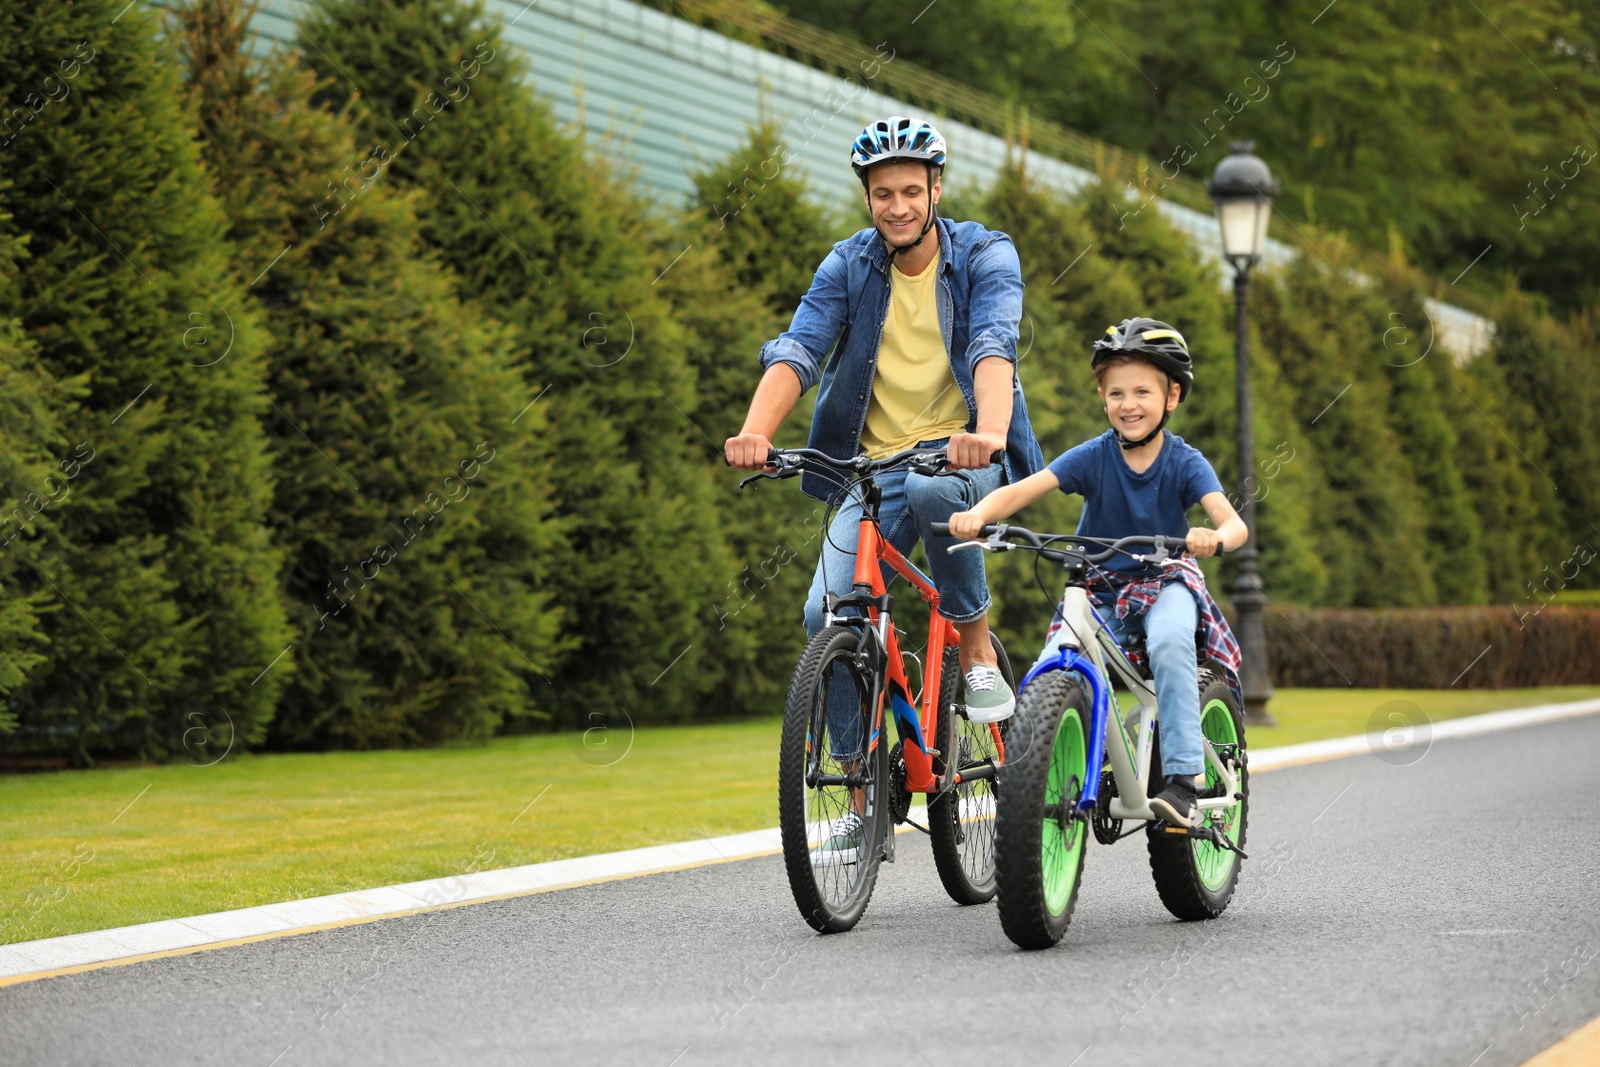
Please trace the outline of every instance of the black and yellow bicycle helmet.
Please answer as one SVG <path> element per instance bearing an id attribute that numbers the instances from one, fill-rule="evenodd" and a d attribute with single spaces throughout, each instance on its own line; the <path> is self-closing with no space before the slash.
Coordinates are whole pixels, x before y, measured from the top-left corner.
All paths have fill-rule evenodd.
<path id="1" fill-rule="evenodd" d="M 1094 343 L 1090 369 L 1095 369 L 1118 354 L 1136 355 L 1152 363 L 1180 385 L 1179 403 L 1186 399 L 1194 380 L 1192 359 L 1185 340 L 1179 331 L 1164 322 L 1144 317 L 1133 317 L 1107 329 L 1105 335 Z M 1134 442 L 1117 434 L 1124 449 L 1137 448 L 1154 439 L 1164 428 L 1169 415 L 1164 414 L 1160 424 L 1145 438 Z"/>

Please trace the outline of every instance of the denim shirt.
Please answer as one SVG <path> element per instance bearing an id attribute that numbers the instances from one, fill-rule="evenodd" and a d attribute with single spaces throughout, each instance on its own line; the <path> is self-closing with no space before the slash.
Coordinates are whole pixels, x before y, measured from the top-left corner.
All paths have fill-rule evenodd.
<path id="1" fill-rule="evenodd" d="M 786 333 L 762 346 L 759 360 L 763 369 L 785 362 L 796 372 L 804 391 L 821 382 L 808 445 L 840 460 L 856 456 L 872 394 L 881 337 L 891 298 L 886 245 L 877 231 L 870 227 L 837 244 L 819 268 Z M 963 394 L 969 415 L 967 433 L 975 430 L 977 415 L 973 373 L 980 359 L 999 355 L 1015 365 L 1023 288 L 1018 257 L 1009 236 L 972 222 L 957 223 L 941 217 L 936 220 L 941 253 L 937 302 L 940 325 L 955 382 Z M 1044 468 L 1044 457 L 1030 424 L 1019 376 L 1013 371 L 1013 407 L 1003 465 L 1007 482 L 1014 483 Z M 837 487 L 821 475 L 807 471 L 801 489 L 812 498 L 827 499 Z"/>

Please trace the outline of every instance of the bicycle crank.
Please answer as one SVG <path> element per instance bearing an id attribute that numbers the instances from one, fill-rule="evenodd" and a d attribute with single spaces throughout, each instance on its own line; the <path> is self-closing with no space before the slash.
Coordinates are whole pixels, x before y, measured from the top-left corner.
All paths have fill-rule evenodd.
<path id="1" fill-rule="evenodd" d="M 907 790 L 908 770 L 904 755 L 904 741 L 897 741 L 890 751 L 889 802 L 889 809 L 894 825 L 899 825 L 907 822 L 911 803 L 911 793 Z"/>

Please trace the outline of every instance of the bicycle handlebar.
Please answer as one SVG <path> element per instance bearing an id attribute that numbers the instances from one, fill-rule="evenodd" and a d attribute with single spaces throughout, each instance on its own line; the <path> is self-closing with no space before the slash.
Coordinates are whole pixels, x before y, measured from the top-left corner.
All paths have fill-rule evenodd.
<path id="1" fill-rule="evenodd" d="M 964 541 L 946 550 L 951 553 L 964 548 L 977 548 L 987 551 L 1003 551 L 1019 548 L 1031 549 L 1056 562 L 1068 562 L 1068 551 L 1091 564 L 1103 563 L 1121 552 L 1141 562 L 1163 564 L 1187 551 L 1186 538 L 1161 535 L 1135 535 L 1116 539 L 1071 535 L 1040 534 L 1019 526 L 1004 524 L 987 524 L 980 529 L 980 537 L 987 537 L 987 541 Z M 1135 546 L 1150 546 L 1161 558 L 1149 559 L 1128 549 Z M 931 523 L 932 534 L 946 536 L 950 534 L 949 522 Z M 1083 546 L 1087 543 L 1102 545 L 1104 550 L 1097 552 L 1086 551 Z M 1069 542 L 1065 548 L 1049 547 L 1056 542 Z"/>
<path id="2" fill-rule="evenodd" d="M 740 481 L 741 488 L 754 480 L 792 477 L 800 473 L 810 464 L 864 477 L 908 464 L 920 473 L 965 477 L 965 472 L 945 469 L 949 463 L 946 449 L 908 449 L 880 460 L 872 460 L 863 453 L 843 460 L 811 448 L 789 449 L 770 449 L 765 463 L 774 470 L 758 472 Z M 1005 452 L 997 450 L 991 455 L 991 463 L 1000 462 Z"/>

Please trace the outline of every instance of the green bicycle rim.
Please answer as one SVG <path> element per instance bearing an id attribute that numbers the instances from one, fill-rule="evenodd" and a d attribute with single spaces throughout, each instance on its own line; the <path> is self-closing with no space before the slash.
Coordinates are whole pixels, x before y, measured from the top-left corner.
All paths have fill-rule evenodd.
<path id="1" fill-rule="evenodd" d="M 1046 908 L 1052 914 L 1061 914 L 1070 900 L 1084 843 L 1083 822 L 1076 820 L 1072 821 L 1070 832 L 1064 832 L 1058 819 L 1045 819 L 1042 827 L 1041 858 Z M 1079 792 L 1086 779 L 1086 759 L 1084 731 L 1081 716 L 1076 708 L 1068 708 L 1063 712 L 1057 727 L 1047 778 L 1045 802 L 1047 806 L 1060 803 L 1075 778 Z"/>
<path id="2" fill-rule="evenodd" d="M 1215 892 L 1226 886 L 1237 860 L 1237 854 L 1206 841 L 1193 841 L 1192 845 L 1197 872 L 1203 885 L 1209 890 Z M 1203 735 L 1214 744 L 1235 744 L 1238 738 L 1232 715 L 1226 704 L 1219 700 L 1213 700 L 1202 710 L 1201 721 Z M 1239 835 L 1242 800 L 1229 807 L 1208 813 L 1211 818 L 1221 817 L 1223 821 L 1222 831 L 1228 839 L 1237 843 Z M 1215 786 L 1220 779 L 1217 770 L 1208 764 L 1206 770 L 1207 787 Z"/>

